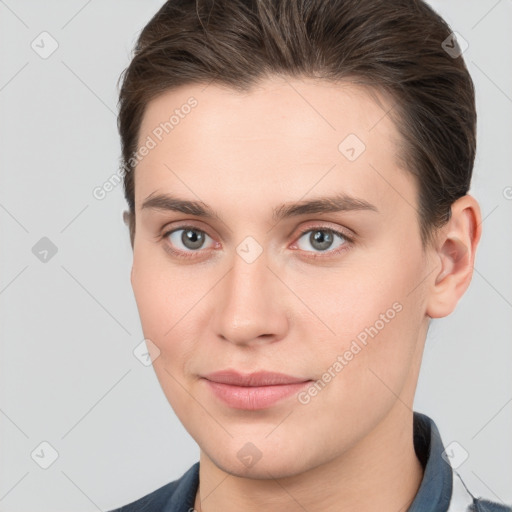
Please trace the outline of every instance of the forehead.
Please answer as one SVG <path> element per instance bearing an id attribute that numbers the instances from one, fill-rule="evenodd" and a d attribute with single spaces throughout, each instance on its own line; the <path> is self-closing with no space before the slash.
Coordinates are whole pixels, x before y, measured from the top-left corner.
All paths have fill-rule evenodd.
<path id="1" fill-rule="evenodd" d="M 358 132 L 362 139 L 368 140 L 371 133 L 379 125 L 376 135 L 397 136 L 393 127 L 386 115 L 392 106 L 392 99 L 383 92 L 349 82 L 335 83 L 307 78 L 301 80 L 274 76 L 261 81 L 246 92 L 239 92 L 220 84 L 190 84 L 166 91 L 148 103 L 141 125 L 139 143 L 143 135 L 151 133 L 175 114 L 169 131 L 179 134 L 178 125 L 193 124 L 198 138 L 205 133 L 210 137 L 226 133 L 240 137 L 266 138 L 269 133 L 276 135 L 283 132 L 296 137 L 324 138 L 325 132 L 337 132 L 338 138 L 345 132 Z M 196 105 L 190 109 L 191 97 Z"/>
<path id="2" fill-rule="evenodd" d="M 152 147 L 137 165 L 135 184 L 137 204 L 154 191 L 178 190 L 189 195 L 192 190 L 197 197 L 208 196 L 213 187 L 249 201 L 249 195 L 269 198 L 286 190 L 291 200 L 302 197 L 310 190 L 322 194 L 335 188 L 362 197 L 370 185 L 373 200 L 377 202 L 390 194 L 390 188 L 383 176 L 392 180 L 410 180 L 409 176 L 399 170 L 397 155 L 399 135 L 387 112 L 392 108 L 392 100 L 383 94 L 349 82 L 336 84 L 312 79 L 295 79 L 274 77 L 261 82 L 248 92 L 241 92 L 216 84 L 191 84 L 167 91 L 150 102 L 147 106 L 139 134 L 139 148 L 145 145 Z"/>

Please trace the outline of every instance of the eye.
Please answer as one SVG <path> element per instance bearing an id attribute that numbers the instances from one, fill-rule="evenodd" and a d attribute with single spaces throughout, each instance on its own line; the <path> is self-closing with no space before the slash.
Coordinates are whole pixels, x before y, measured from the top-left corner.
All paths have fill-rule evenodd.
<path id="1" fill-rule="evenodd" d="M 297 242 L 299 249 L 311 252 L 308 246 L 313 248 L 313 252 L 327 252 L 330 254 L 336 254 L 346 249 L 346 247 L 352 240 L 343 233 L 330 228 L 317 227 L 319 228 L 310 229 L 303 231 Z M 301 248 L 299 243 L 302 238 L 305 242 Z"/>
<path id="2" fill-rule="evenodd" d="M 317 227 L 315 228 L 306 230 L 301 233 L 296 243 L 292 247 L 297 246 L 301 250 L 307 252 L 314 252 L 312 258 L 322 257 L 320 253 L 326 253 L 332 256 L 346 250 L 353 241 L 353 239 L 342 232 L 326 227 Z M 181 226 L 181 227 L 170 230 L 163 234 L 162 237 L 166 242 L 164 247 L 167 252 L 174 256 L 181 258 L 192 258 L 200 256 L 203 249 L 206 249 L 205 244 L 208 238 L 212 243 L 210 248 L 215 247 L 216 243 L 207 233 L 194 226 Z M 304 242 L 300 241 L 304 238 Z"/>
<path id="3" fill-rule="evenodd" d="M 162 237 L 170 242 L 170 243 L 166 245 L 166 250 L 177 256 L 189 257 L 189 253 L 199 252 L 199 250 L 204 248 L 205 241 L 208 239 L 213 240 L 210 236 L 203 231 L 193 226 L 182 226 L 182 227 L 168 231 Z"/>

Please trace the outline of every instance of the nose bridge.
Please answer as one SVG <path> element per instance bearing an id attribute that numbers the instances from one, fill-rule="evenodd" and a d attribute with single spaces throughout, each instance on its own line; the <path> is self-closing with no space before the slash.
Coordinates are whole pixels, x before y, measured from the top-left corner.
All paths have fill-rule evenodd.
<path id="1" fill-rule="evenodd" d="M 232 267 L 226 278 L 222 280 L 222 287 L 219 293 L 219 301 L 216 307 L 216 314 L 215 329 L 218 335 L 229 341 L 241 344 L 254 342 L 263 335 L 266 339 L 280 337 L 285 326 L 286 316 L 277 299 L 279 292 L 277 288 L 278 281 L 267 266 L 268 262 L 267 254 L 262 247 L 258 249 L 254 243 L 250 240 L 237 246 L 237 252 L 233 257 Z"/>

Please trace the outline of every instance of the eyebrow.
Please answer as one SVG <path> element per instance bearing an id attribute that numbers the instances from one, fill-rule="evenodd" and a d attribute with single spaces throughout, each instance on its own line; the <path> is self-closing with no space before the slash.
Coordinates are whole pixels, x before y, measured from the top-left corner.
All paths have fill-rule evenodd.
<path id="1" fill-rule="evenodd" d="M 345 211 L 358 211 L 362 210 L 378 212 L 377 207 L 363 199 L 352 197 L 344 193 L 342 193 L 328 197 L 321 197 L 314 199 L 288 203 L 283 204 L 273 210 L 272 220 L 276 223 L 286 218 L 309 214 L 335 213 Z M 203 202 L 187 200 L 168 194 L 153 194 L 149 195 L 143 203 L 141 209 L 174 211 L 205 218 L 211 219 L 220 217 L 214 210 Z"/>

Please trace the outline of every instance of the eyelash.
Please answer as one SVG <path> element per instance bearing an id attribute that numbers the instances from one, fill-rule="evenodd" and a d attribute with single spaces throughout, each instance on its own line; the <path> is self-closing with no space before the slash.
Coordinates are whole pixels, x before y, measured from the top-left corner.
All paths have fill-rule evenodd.
<path id="1" fill-rule="evenodd" d="M 353 237 L 349 236 L 343 232 L 326 226 L 318 226 L 314 227 L 310 227 L 299 233 L 297 240 L 299 240 L 304 234 L 316 231 L 328 232 L 339 236 L 345 240 L 345 243 L 336 249 L 331 251 L 328 250 L 323 253 L 318 253 L 305 257 L 310 259 L 327 258 L 337 255 L 348 249 L 349 246 L 353 245 L 354 241 Z M 168 244 L 164 242 L 164 249 L 173 256 L 185 259 L 194 259 L 198 257 L 192 254 L 201 252 L 201 250 L 184 252 L 174 249 Z M 171 234 L 177 231 L 190 230 L 202 233 L 209 236 L 205 231 L 190 225 L 183 225 L 167 231 L 161 235 L 161 239 L 166 239 Z M 327 254 L 330 256 L 324 256 L 321 254 Z"/>

